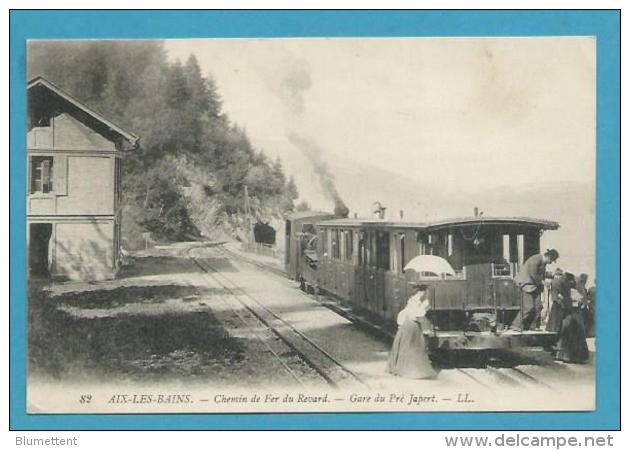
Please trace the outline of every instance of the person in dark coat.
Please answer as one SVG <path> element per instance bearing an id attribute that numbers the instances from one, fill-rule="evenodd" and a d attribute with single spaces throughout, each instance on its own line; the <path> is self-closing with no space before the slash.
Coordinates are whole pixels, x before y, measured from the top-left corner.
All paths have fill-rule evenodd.
<path id="1" fill-rule="evenodd" d="M 586 301 L 589 314 L 589 322 L 586 326 L 587 330 L 587 337 L 595 337 L 595 322 L 596 294 L 596 290 L 595 285 L 588 288 L 587 293 Z"/>
<path id="2" fill-rule="evenodd" d="M 413 284 L 414 294 L 409 299 L 405 308 L 397 316 L 398 329 L 389 354 L 386 372 L 406 378 L 417 379 L 435 378 L 437 374 L 433 368 L 429 359 L 423 334 L 423 327 L 430 327 L 426 314 L 430 307 L 429 296 L 429 286 L 421 284 Z"/>
<path id="3" fill-rule="evenodd" d="M 588 280 L 588 275 L 584 273 L 581 273 L 576 279 L 576 283 L 575 288 L 578 292 L 579 293 L 581 298 L 581 302 L 585 303 L 587 292 L 586 284 Z"/>
<path id="4" fill-rule="evenodd" d="M 570 363 L 586 363 L 589 359 L 589 354 L 584 325 L 579 311 L 572 310 L 563 320 L 557 345 L 559 349 L 556 355 L 556 359 L 562 361 Z"/>
<path id="5" fill-rule="evenodd" d="M 571 294 L 572 289 L 580 290 L 573 274 L 567 272 L 555 277 L 551 283 L 550 294 L 553 301 L 546 329 L 557 333 L 556 349 L 557 347 L 556 359 L 572 363 L 582 363 L 588 361 L 589 356 L 581 308 L 574 306 Z"/>
<path id="6" fill-rule="evenodd" d="M 570 313 L 572 308 L 571 289 L 575 283 L 573 274 L 568 273 L 559 273 L 554 276 L 549 290 L 550 294 L 551 305 L 546 325 L 546 331 L 553 332 L 559 334 L 561 330 L 563 318 Z"/>
<path id="7" fill-rule="evenodd" d="M 540 319 L 540 314 L 543 306 L 540 296 L 544 289 L 544 281 L 546 274 L 546 266 L 558 260 L 559 254 L 555 249 L 551 249 L 542 254 L 534 255 L 527 259 L 520 269 L 515 278 L 516 283 L 521 292 L 523 306 L 511 324 L 512 329 L 529 330 L 533 325 L 538 327 Z"/>
<path id="8" fill-rule="evenodd" d="M 594 313 L 593 309 L 594 307 L 594 301 L 591 301 L 590 294 L 595 293 L 586 287 L 588 279 L 588 274 L 583 273 L 578 276 L 576 283 L 576 289 L 579 294 L 579 307 L 582 317 L 587 337 L 588 336 L 593 336 Z"/>

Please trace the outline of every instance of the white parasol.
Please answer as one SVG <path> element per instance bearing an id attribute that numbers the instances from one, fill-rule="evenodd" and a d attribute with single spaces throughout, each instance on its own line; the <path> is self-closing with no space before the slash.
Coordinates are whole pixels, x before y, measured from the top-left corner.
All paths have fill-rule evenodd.
<path id="1" fill-rule="evenodd" d="M 415 257 L 404 267 L 404 271 L 409 270 L 413 270 L 419 273 L 426 272 L 434 273 L 437 277 L 443 274 L 454 276 L 456 275 L 454 270 L 446 259 L 433 255 L 421 255 Z"/>

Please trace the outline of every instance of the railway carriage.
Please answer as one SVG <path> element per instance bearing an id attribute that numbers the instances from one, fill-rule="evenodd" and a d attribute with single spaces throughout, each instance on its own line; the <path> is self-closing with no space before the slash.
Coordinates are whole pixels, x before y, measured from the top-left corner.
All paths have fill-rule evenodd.
<path id="1" fill-rule="evenodd" d="M 545 230 L 556 230 L 560 226 L 554 221 L 515 217 L 474 217 L 422 223 L 393 222 L 377 219 L 356 219 L 340 218 L 322 213 L 302 213 L 287 220 L 287 240 L 286 262 L 288 276 L 299 281 L 305 289 L 321 290 L 336 296 L 353 309 L 366 313 L 393 325 L 399 312 L 411 294 L 410 282 L 421 282 L 430 286 L 431 310 L 428 317 L 434 328 L 425 331 L 431 349 L 477 349 L 508 348 L 514 346 L 547 346 L 555 340 L 555 334 L 543 331 L 515 330 L 507 328 L 523 307 L 521 294 L 513 279 L 520 265 L 530 256 L 540 252 L 540 237 Z M 420 254 L 444 259 L 452 268 L 449 275 L 428 270 L 405 270 L 406 265 Z"/>
<path id="2" fill-rule="evenodd" d="M 336 218 L 334 214 L 323 212 L 304 211 L 292 214 L 286 221 L 285 234 L 285 268 L 287 273 L 291 279 L 299 280 L 303 280 L 311 274 L 304 273 L 309 269 L 308 259 L 309 251 L 313 247 L 309 245 L 309 240 L 316 236 L 315 224 L 322 221 Z M 310 256 L 316 256 L 314 251 L 310 251 Z"/>

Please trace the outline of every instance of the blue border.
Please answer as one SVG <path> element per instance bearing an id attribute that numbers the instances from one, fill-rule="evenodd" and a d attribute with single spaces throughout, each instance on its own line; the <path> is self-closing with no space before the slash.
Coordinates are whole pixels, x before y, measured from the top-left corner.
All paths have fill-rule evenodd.
<path id="1" fill-rule="evenodd" d="M 618 429 L 620 425 L 620 52 L 620 11 L 440 11 L 76 11 L 12 11 L 10 17 L 10 132 L 10 214 L 10 260 L 11 312 L 10 373 L 11 377 L 10 428 L 15 430 L 168 429 L 434 429 Z M 25 415 L 26 381 L 26 315 L 25 203 L 23 195 L 25 188 L 26 39 L 97 38 L 271 37 L 360 36 L 531 36 L 589 35 L 597 37 L 597 250 L 598 323 L 607 325 L 598 327 L 597 382 L 597 407 L 595 412 L 571 413 L 399 413 L 196 415 Z"/>

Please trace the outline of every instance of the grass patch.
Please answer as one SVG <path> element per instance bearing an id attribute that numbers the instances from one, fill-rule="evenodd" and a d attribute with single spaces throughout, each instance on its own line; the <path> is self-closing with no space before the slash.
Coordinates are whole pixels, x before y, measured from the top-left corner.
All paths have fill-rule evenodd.
<path id="1" fill-rule="evenodd" d="M 126 303 L 139 302 L 160 302 L 167 298 L 191 296 L 199 293 L 192 287 L 173 285 L 140 287 L 135 286 L 93 291 L 66 293 L 52 298 L 46 293 L 34 288 L 29 290 L 29 318 L 28 327 L 29 373 L 61 378 L 156 380 L 186 377 L 225 378 L 229 375 L 223 372 L 225 368 L 242 360 L 244 343 L 230 336 L 210 310 L 171 312 L 154 315 L 142 315 L 120 314 L 115 317 L 83 318 L 73 316 L 59 309 L 60 304 L 67 304 L 85 308 L 112 308 Z"/>

